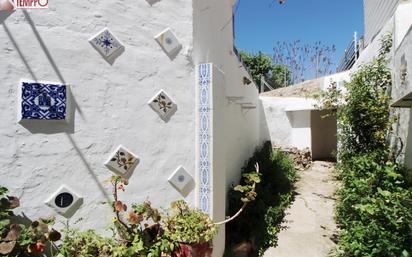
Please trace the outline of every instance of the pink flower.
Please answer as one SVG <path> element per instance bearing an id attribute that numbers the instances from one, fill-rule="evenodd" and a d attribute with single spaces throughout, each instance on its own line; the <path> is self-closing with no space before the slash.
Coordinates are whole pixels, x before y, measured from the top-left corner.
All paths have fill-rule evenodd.
<path id="1" fill-rule="evenodd" d="M 127 206 L 120 201 L 116 201 L 114 206 L 116 211 L 118 211 L 116 212 L 126 211 L 127 207 Z"/>

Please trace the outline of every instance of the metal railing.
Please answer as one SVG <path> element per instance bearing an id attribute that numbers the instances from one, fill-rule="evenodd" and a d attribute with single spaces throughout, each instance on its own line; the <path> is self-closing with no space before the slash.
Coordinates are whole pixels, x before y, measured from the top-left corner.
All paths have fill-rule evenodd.
<path id="1" fill-rule="evenodd" d="M 260 87 L 259 93 L 261 93 L 265 92 L 265 88 L 268 88 L 270 90 L 275 90 L 275 88 L 274 88 L 268 83 L 267 82 L 264 77 L 265 76 L 261 76 Z"/>
<path id="2" fill-rule="evenodd" d="M 354 32 L 353 38 L 346 49 L 345 50 L 344 54 L 339 63 L 337 67 L 337 72 L 340 72 L 348 70 L 354 65 L 356 61 L 359 57 L 360 51 L 363 46 L 362 45 L 362 39 L 358 40 L 357 36 L 357 32 Z"/>

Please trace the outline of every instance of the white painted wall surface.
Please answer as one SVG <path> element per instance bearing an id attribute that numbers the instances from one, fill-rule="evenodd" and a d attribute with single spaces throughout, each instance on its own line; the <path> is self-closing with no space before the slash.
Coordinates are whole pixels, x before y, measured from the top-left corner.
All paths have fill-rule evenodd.
<path id="1" fill-rule="evenodd" d="M 400 45 L 411 27 L 412 23 L 412 0 L 404 0 L 400 2 L 400 3 L 394 14 L 394 49 L 397 49 Z"/>
<path id="2" fill-rule="evenodd" d="M 223 98 L 223 107 L 214 110 L 214 113 L 224 118 L 224 123 L 216 126 L 224 128 L 224 140 L 213 139 L 213 149 L 224 150 L 225 161 L 213 166 L 215 179 L 219 173 L 226 174 L 225 187 L 220 189 L 214 188 L 214 199 L 221 199 L 216 203 L 222 207 L 226 206 L 226 192 L 232 183 L 237 183 L 240 177 L 240 171 L 245 162 L 252 154 L 260 142 L 259 137 L 259 120 L 258 91 L 255 84 L 243 85 L 243 76 L 249 76 L 233 52 L 232 8 L 233 0 L 212 0 L 208 1 L 198 0 L 193 0 L 194 15 L 193 28 L 194 37 L 193 60 L 194 64 L 207 63 L 213 63 L 224 75 L 221 83 Z M 214 241 L 214 256 L 222 256 L 224 249 L 224 227 Z M 212 216 L 217 221 L 225 218 L 225 208 L 216 208 Z M 254 109 L 242 109 L 240 103 L 248 103 L 257 107 Z M 240 97 L 235 101 L 229 101 L 228 97 Z"/>
<path id="3" fill-rule="evenodd" d="M 291 146 L 297 147 L 299 149 L 309 148 L 311 150 L 312 146 L 311 135 L 311 121 L 310 116 L 311 110 L 304 110 L 302 111 L 292 111 L 287 113 L 291 120 L 292 128 L 291 142 Z"/>
<path id="4" fill-rule="evenodd" d="M 392 16 L 380 31 L 372 42 L 370 42 L 368 46 L 361 52 L 359 57 L 358 59 L 352 68 L 351 71 L 356 71 L 361 65 L 369 62 L 375 57 L 378 55 L 381 45 L 380 40 L 381 38 L 389 33 L 393 33 L 393 27 L 394 21 Z"/>
<path id="5" fill-rule="evenodd" d="M 368 44 L 375 39 L 377 34 L 384 24 L 388 21 L 395 11 L 396 7 L 401 0 L 364 0 L 364 12 L 365 20 L 364 18 L 365 28 L 365 43 Z"/>
<path id="6" fill-rule="evenodd" d="M 399 99 L 412 92 L 411 73 L 412 75 L 412 26 L 395 52 L 393 64 L 394 68 L 392 94 L 393 101 L 397 101 Z M 396 112 L 399 116 L 399 124 L 394 125 L 397 136 L 402 140 L 404 147 L 399 159 L 403 161 L 407 167 L 412 168 L 412 131 L 411 108 L 396 108 Z M 402 58 L 407 62 L 406 71 L 407 73 L 405 82 L 401 80 L 401 72 Z M 397 141 L 398 145 L 401 144 Z"/>
<path id="7" fill-rule="evenodd" d="M 351 81 L 350 80 L 350 71 L 345 71 L 343 72 L 337 73 L 329 75 L 324 77 L 323 82 L 321 89 L 325 91 L 326 90 L 334 83 L 336 83 L 337 88 L 343 93 L 346 93 L 345 82 Z"/>
<path id="8" fill-rule="evenodd" d="M 167 178 L 181 164 L 194 176 L 195 169 L 194 78 L 193 65 L 188 57 L 193 42 L 192 13 L 192 1 L 160 1 L 151 7 L 146 1 L 90 1 L 56 0 L 51 2 L 49 10 L 17 11 L 10 15 L 0 26 L 0 76 L 2 83 L 0 90 L 0 140 L 2 144 L 0 155 L 0 184 L 8 187 L 13 195 L 20 197 L 22 207 L 16 210 L 34 218 L 53 215 L 53 211 L 44 205 L 44 201 L 62 184 L 68 185 L 84 198 L 84 204 L 71 220 L 84 219 L 79 225 L 84 229 L 93 228 L 103 231 L 104 226 L 111 223 L 111 208 L 102 204 L 111 194 L 111 187 L 103 181 L 112 175 L 102 164 L 118 145 L 122 144 L 141 157 L 141 161 L 130 180 L 127 192 L 120 197 L 127 202 L 140 202 L 148 197 L 157 206 L 168 206 L 170 201 L 183 197 L 168 183 Z M 76 111 L 73 126 L 24 127 L 16 122 L 16 95 L 18 83 L 21 78 L 70 83 L 76 105 Z M 125 52 L 110 66 L 89 43 L 88 39 L 106 26 L 125 44 Z M 168 123 L 163 122 L 146 103 L 162 88 L 177 102 L 178 110 Z M 171 27 L 184 47 L 172 62 L 164 53 L 153 37 L 167 27 Z M 193 191 L 186 199 L 193 204 L 195 195 Z"/>
<path id="9" fill-rule="evenodd" d="M 265 97 L 261 96 L 260 98 L 262 111 L 261 114 L 261 140 L 269 140 L 277 146 L 286 148 L 294 146 L 300 149 L 311 148 L 310 111 L 315 109 L 316 100 L 312 99 L 308 99 L 295 97 Z"/>

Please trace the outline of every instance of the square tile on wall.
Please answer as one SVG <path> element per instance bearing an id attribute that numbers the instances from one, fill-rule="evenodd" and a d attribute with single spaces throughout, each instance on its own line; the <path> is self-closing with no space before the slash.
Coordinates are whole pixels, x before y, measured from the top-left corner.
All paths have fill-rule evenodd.
<path id="1" fill-rule="evenodd" d="M 74 215 L 74 214 L 80 207 L 83 203 L 83 198 L 81 197 L 68 187 L 64 185 L 52 194 L 48 200 L 46 200 L 45 204 L 54 210 L 59 214 L 67 218 L 69 218 Z"/>
<path id="2" fill-rule="evenodd" d="M 193 178 L 186 170 L 183 166 L 179 166 L 172 174 L 168 179 L 169 183 L 178 191 L 184 196 L 186 196 L 193 190 L 194 186 L 194 182 Z"/>
<path id="3" fill-rule="evenodd" d="M 169 57 L 170 59 L 174 59 L 182 48 L 182 46 L 177 38 L 170 28 L 167 28 L 156 36 L 155 35 L 155 39 Z"/>
<path id="4" fill-rule="evenodd" d="M 129 177 L 140 161 L 139 157 L 123 146 L 121 144 L 110 156 L 108 160 L 106 161 L 104 165 L 115 174 L 126 177 Z"/>
<path id="5" fill-rule="evenodd" d="M 118 57 L 124 50 L 124 46 L 114 35 L 108 28 L 104 28 L 102 31 L 98 32 L 95 36 L 90 39 L 89 40 L 90 43 L 104 58 L 109 61 L 109 60 L 114 61 L 114 59 Z"/>
<path id="6" fill-rule="evenodd" d="M 68 121 L 69 117 L 68 109 L 69 101 L 69 86 L 64 84 L 36 82 L 22 81 L 19 87 L 19 95 L 20 97 L 18 117 L 19 121 L 30 120 L 64 121 Z"/>
<path id="7" fill-rule="evenodd" d="M 173 115 L 177 110 L 177 106 L 175 102 L 168 96 L 164 90 L 160 90 L 148 103 L 148 104 L 159 116 L 163 121 L 168 122 Z"/>

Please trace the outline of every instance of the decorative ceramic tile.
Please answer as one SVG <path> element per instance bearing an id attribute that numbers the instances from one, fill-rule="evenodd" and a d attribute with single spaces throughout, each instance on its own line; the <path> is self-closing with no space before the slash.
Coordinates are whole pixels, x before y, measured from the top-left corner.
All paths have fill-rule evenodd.
<path id="1" fill-rule="evenodd" d="M 192 176 L 181 166 L 179 166 L 168 179 L 169 183 L 177 190 L 183 195 L 188 195 L 193 188 L 194 184 L 194 182 Z"/>
<path id="2" fill-rule="evenodd" d="M 103 57 L 108 58 L 124 49 L 124 45 L 107 29 L 109 28 L 106 28 L 101 31 L 95 36 L 88 41 L 94 46 L 94 47 Z"/>
<path id="3" fill-rule="evenodd" d="M 137 156 L 130 151 L 124 147 L 120 145 L 113 153 L 110 157 L 105 163 L 105 166 L 110 170 L 116 174 L 121 176 L 128 175 L 135 169 L 138 164 L 140 160 Z"/>
<path id="4" fill-rule="evenodd" d="M 197 158 L 199 189 L 199 195 L 198 199 L 199 209 L 206 213 L 210 213 L 211 211 L 210 203 L 211 199 L 211 159 L 210 141 L 211 135 L 210 126 L 211 128 L 210 119 L 210 91 L 212 75 L 212 66 L 211 62 L 206 64 L 201 64 L 197 66 L 197 74 L 198 82 L 197 80 L 198 113 L 198 147 L 199 156 Z"/>
<path id="5" fill-rule="evenodd" d="M 177 106 L 171 98 L 167 95 L 165 91 L 161 90 L 148 102 L 148 103 L 151 108 L 156 112 L 157 112 L 161 119 L 167 122 L 170 118 L 176 111 L 177 110 Z"/>
<path id="6" fill-rule="evenodd" d="M 68 96 L 68 85 L 46 83 L 28 82 L 22 81 L 20 87 L 21 97 L 21 101 L 19 117 L 20 120 L 67 120 L 68 116 L 67 114 Z"/>
<path id="7" fill-rule="evenodd" d="M 173 33 L 170 28 L 167 28 L 167 29 L 158 34 L 155 38 L 156 40 L 166 53 L 168 56 L 172 58 L 174 56 L 179 52 L 182 47 L 180 43 L 176 37 Z"/>
<path id="8" fill-rule="evenodd" d="M 79 196 L 67 187 L 63 185 L 54 193 L 53 192 L 52 196 L 44 203 L 53 209 L 58 213 L 63 216 L 67 218 L 69 218 L 79 209 L 83 202 L 83 198 Z"/>

